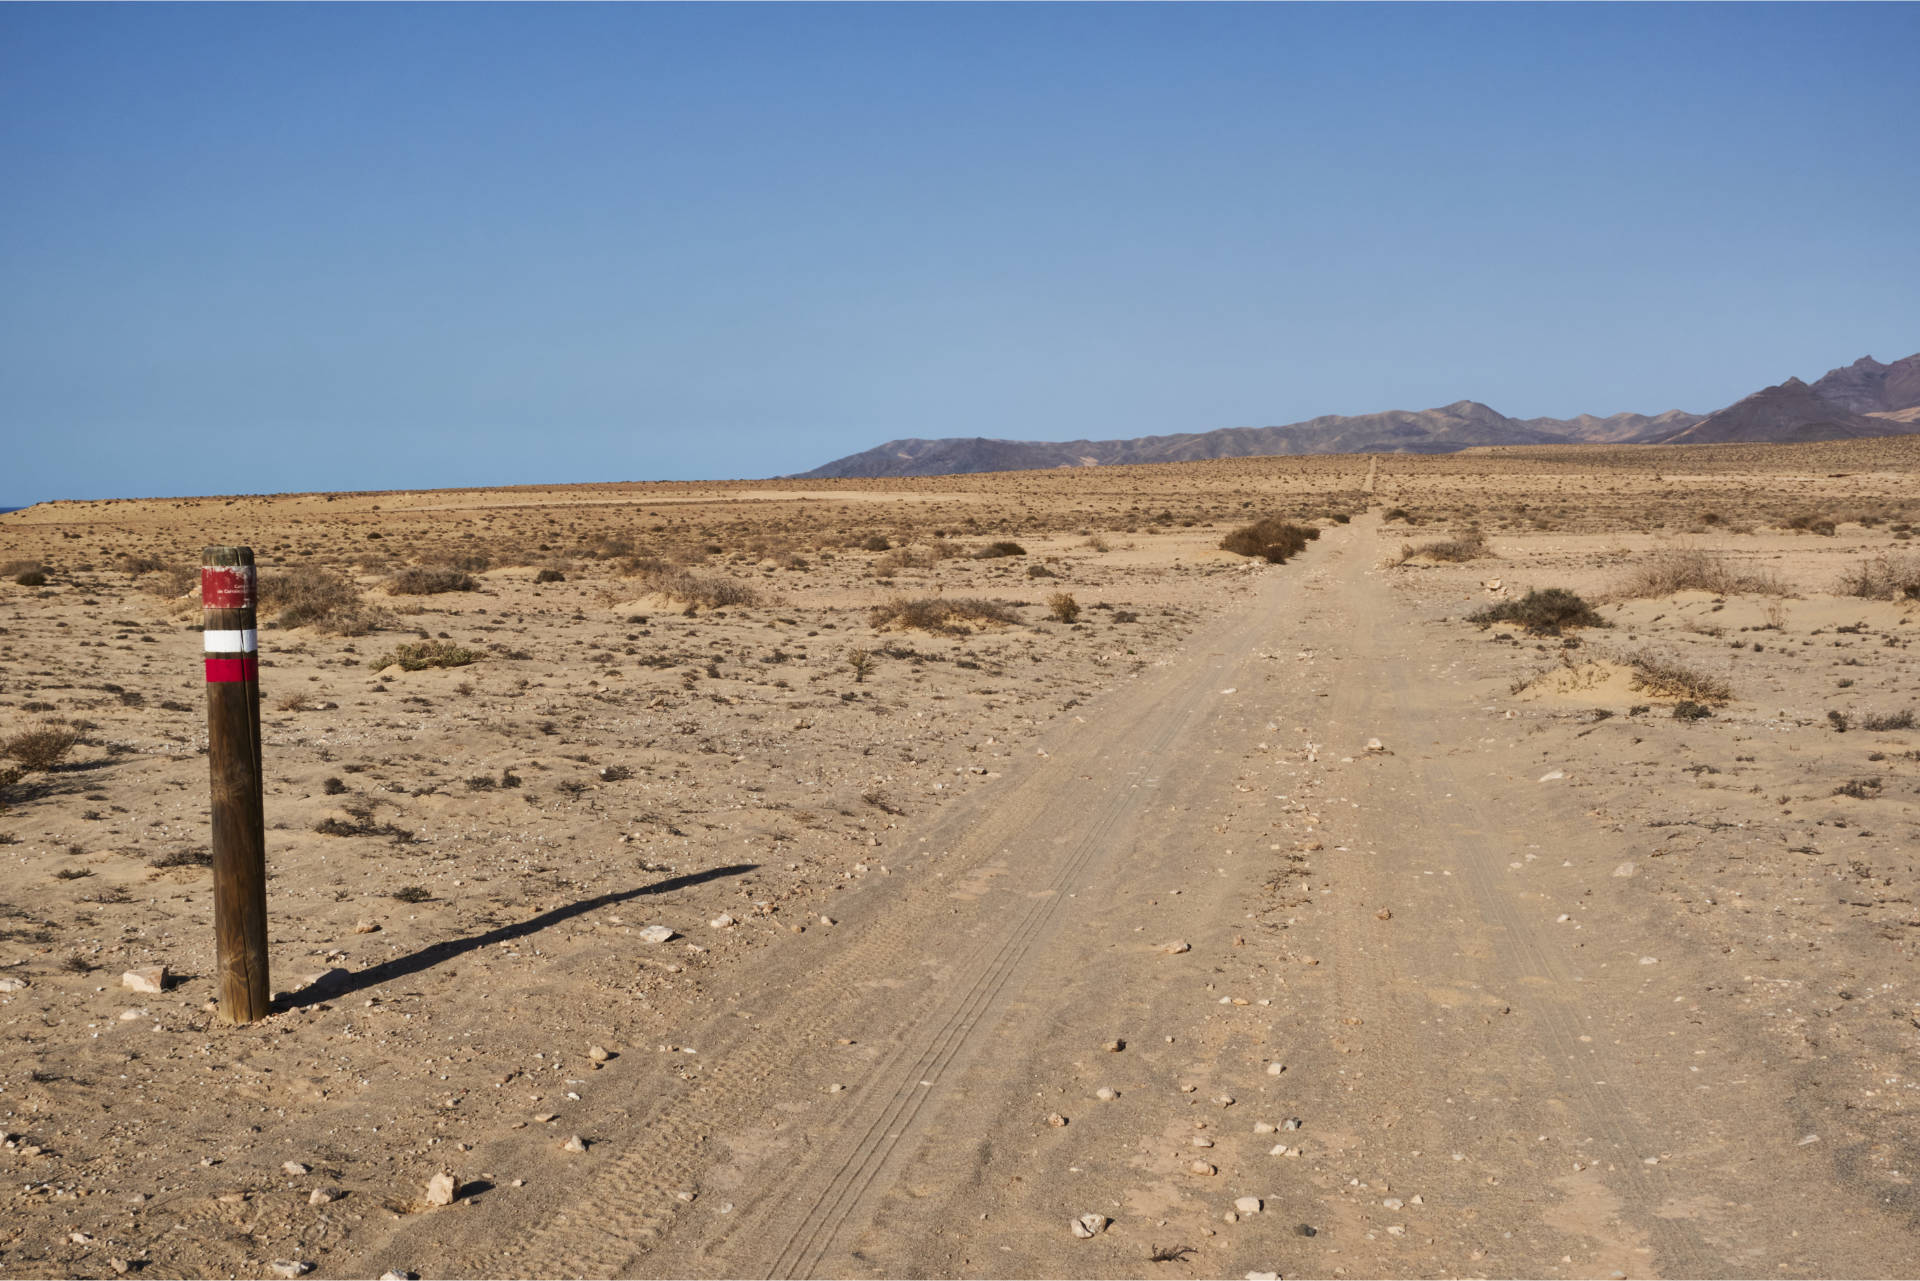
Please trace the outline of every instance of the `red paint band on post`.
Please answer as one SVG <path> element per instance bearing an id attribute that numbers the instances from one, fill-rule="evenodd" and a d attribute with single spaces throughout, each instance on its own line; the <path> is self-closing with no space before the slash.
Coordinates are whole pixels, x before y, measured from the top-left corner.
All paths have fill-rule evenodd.
<path id="1" fill-rule="evenodd" d="M 212 683 L 258 682 L 258 658 L 205 658 L 206 681 Z"/>
<path id="2" fill-rule="evenodd" d="M 255 572 L 252 566 L 215 566 L 201 568 L 202 607 L 209 609 L 230 609 L 253 608 L 256 602 Z"/>

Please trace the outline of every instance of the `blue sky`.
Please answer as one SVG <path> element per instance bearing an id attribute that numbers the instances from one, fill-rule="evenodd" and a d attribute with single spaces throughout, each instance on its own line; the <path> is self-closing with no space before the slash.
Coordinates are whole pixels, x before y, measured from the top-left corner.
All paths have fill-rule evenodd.
<path id="1" fill-rule="evenodd" d="M 1920 5 L 1798 6 L 0 6 L 0 506 L 46 498 L 778 475 L 902 436 L 1108 437 L 1197 430 L 1480 399 L 1513 416 L 1714 408 L 1785 376 L 1920 351 L 1920 100 L 1910 54 L 1920 43 Z"/>

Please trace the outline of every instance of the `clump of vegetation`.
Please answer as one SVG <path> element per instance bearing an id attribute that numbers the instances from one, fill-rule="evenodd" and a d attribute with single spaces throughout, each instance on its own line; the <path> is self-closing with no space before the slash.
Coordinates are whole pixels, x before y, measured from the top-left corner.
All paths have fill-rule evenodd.
<path id="1" fill-rule="evenodd" d="M 896 598 L 875 607 L 870 614 L 870 624 L 876 629 L 891 628 L 963 633 L 973 626 L 1014 624 L 1020 621 L 1017 611 L 1008 605 L 979 598 L 959 597 L 927 597 L 914 599 Z"/>
<path id="2" fill-rule="evenodd" d="M 0 565 L 0 574 L 9 577 L 17 585 L 31 587 L 45 586 L 48 581 L 47 567 L 40 562 L 17 560 Z"/>
<path id="3" fill-rule="evenodd" d="M 1887 600 L 1920 599 L 1920 555 L 1897 556 L 1889 553 L 1883 553 L 1853 567 L 1842 577 L 1838 590 L 1843 594 L 1862 598 Z"/>
<path id="4" fill-rule="evenodd" d="M 357 587 L 345 575 L 315 566 L 304 566 L 282 573 L 261 576 L 258 583 L 259 612 L 273 617 L 283 627 L 311 627 L 321 632 L 338 635 L 364 635 L 378 625 L 374 613 L 367 608 Z"/>
<path id="5" fill-rule="evenodd" d="M 1396 521 L 1412 524 L 1418 523 L 1412 515 L 1404 508 L 1394 507 L 1383 514 L 1383 523 L 1390 523 Z"/>
<path id="6" fill-rule="evenodd" d="M 872 552 L 884 552 L 891 549 L 892 543 L 885 535 L 875 534 L 866 537 L 860 544 L 863 549 Z"/>
<path id="7" fill-rule="evenodd" d="M 1873 799 L 1879 796 L 1882 784 L 1879 779 L 1870 777 L 1850 780 L 1836 788 L 1833 795 L 1840 796 L 1844 795 L 1856 799 Z"/>
<path id="8" fill-rule="evenodd" d="M 1469 526 L 1452 537 L 1420 544 L 1403 544 L 1398 563 L 1403 564 L 1417 557 L 1449 563 L 1461 563 L 1491 556 L 1484 532 L 1476 526 Z"/>
<path id="9" fill-rule="evenodd" d="M 15 760 L 23 771 L 44 771 L 58 764 L 79 741 L 79 731 L 71 726 L 49 723 L 26 730 L 0 742 L 0 755 Z"/>
<path id="10" fill-rule="evenodd" d="M 1052 617 L 1058 621 L 1070 624 L 1078 619 L 1081 609 L 1074 597 L 1069 593 L 1060 592 L 1050 595 L 1047 600 L 1047 606 Z"/>
<path id="11" fill-rule="evenodd" d="M 1635 566 L 1614 594 L 1622 598 L 1645 598 L 1660 597 L 1687 590 L 1705 591 L 1718 595 L 1750 594 L 1784 596 L 1788 589 L 1782 580 L 1773 573 L 1744 570 L 1721 555 L 1696 547 L 1658 552 Z"/>
<path id="12" fill-rule="evenodd" d="M 1713 716 L 1713 710 L 1704 704 L 1683 698 L 1674 708 L 1672 714 L 1674 719 L 1686 721 L 1695 721 Z"/>
<path id="13" fill-rule="evenodd" d="M 1651 694 L 1656 697 L 1667 697 L 1712 705 L 1722 705 L 1732 698 L 1731 686 L 1722 679 L 1663 656 L 1644 651 L 1628 657 L 1627 661 L 1633 672 L 1631 687 Z"/>
<path id="14" fill-rule="evenodd" d="M 1041 562 L 1033 562 L 1028 565 L 1026 572 L 1029 578 L 1056 578 L 1060 576 Z"/>
<path id="15" fill-rule="evenodd" d="M 975 559 L 987 559 L 1022 556 L 1027 554 L 1026 549 L 1018 543 L 1010 541 L 995 541 L 973 553 Z"/>
<path id="16" fill-rule="evenodd" d="M 388 579 L 384 589 L 391 595 L 427 595 L 479 590 L 479 582 L 464 570 L 452 567 L 415 566 L 400 570 Z"/>
<path id="17" fill-rule="evenodd" d="M 402 902 L 415 904 L 432 900 L 433 895 L 429 889 L 415 884 L 398 888 L 392 892 L 391 897 Z"/>
<path id="18" fill-rule="evenodd" d="M 850 648 L 846 655 L 846 665 L 852 671 L 856 683 L 861 683 L 876 665 L 877 659 L 873 651 L 861 648 Z"/>
<path id="19" fill-rule="evenodd" d="M 1863 716 L 1860 722 L 1862 728 L 1871 731 L 1880 732 L 1913 729 L 1916 724 L 1915 713 L 1909 708 L 1894 713 Z"/>
<path id="20" fill-rule="evenodd" d="M 1500 601 L 1469 614 L 1467 620 L 1485 627 L 1495 622 L 1516 624 L 1534 632 L 1555 633 L 1565 627 L 1605 627 L 1610 626 L 1583 598 L 1568 589 L 1554 587 L 1545 589 L 1530 589 L 1524 597 L 1517 600 Z"/>
<path id="21" fill-rule="evenodd" d="M 1835 710 L 1829 710 L 1825 716 L 1836 733 L 1845 733 L 1851 728 L 1851 720 L 1846 714 Z"/>
<path id="22" fill-rule="evenodd" d="M 158 869 L 167 869 L 185 867 L 212 867 L 213 857 L 210 850 L 204 846 L 173 851 L 151 861 L 149 866 Z"/>
<path id="23" fill-rule="evenodd" d="M 1220 547 L 1224 550 L 1243 556 L 1263 558 L 1270 563 L 1281 564 L 1304 550 L 1308 542 L 1319 537 L 1320 532 L 1317 527 L 1299 525 L 1276 517 L 1268 517 L 1232 531 L 1223 538 Z"/>
<path id="24" fill-rule="evenodd" d="M 408 671 L 465 666 L 476 661 L 482 656 L 479 652 L 448 642 L 436 640 L 426 640 L 399 646 L 389 654 L 374 663 L 375 671 L 395 664 Z"/>
<path id="25" fill-rule="evenodd" d="M 651 592 L 682 605 L 690 612 L 699 608 L 751 607 L 763 603 L 763 595 L 750 585 L 727 577 L 697 574 L 664 566 L 642 570 L 638 576 L 643 586 Z"/>
<path id="26" fill-rule="evenodd" d="M 1833 520 L 1814 514 L 1801 514 L 1793 517 L 1785 523 L 1784 528 L 1791 530 L 1807 532 L 1830 537 L 1836 533 L 1836 525 Z"/>
<path id="27" fill-rule="evenodd" d="M 534 582 L 538 584 L 562 582 L 566 581 L 565 573 L 558 569 L 549 567 L 540 569 L 535 575 Z"/>

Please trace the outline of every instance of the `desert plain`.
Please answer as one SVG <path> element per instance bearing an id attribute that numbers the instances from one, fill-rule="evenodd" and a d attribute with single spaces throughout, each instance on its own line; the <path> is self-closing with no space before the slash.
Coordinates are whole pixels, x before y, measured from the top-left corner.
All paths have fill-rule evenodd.
<path id="1" fill-rule="evenodd" d="M 1816 445 L 1485 449 L 1450 455 L 1269 458 L 902 480 L 598 485 L 43 503 L 0 521 L 0 1276 L 1888 1276 L 1920 1273 L 1919 673 L 1920 439 Z M 274 1014 L 233 1027 L 214 1012 L 206 730 L 194 569 L 205 544 L 251 545 L 263 576 L 261 670 Z M 1317 534 L 1279 564 L 1221 548 L 1233 530 L 1271 517 Z M 133 991 L 122 975 L 158 965 L 164 989 Z"/>

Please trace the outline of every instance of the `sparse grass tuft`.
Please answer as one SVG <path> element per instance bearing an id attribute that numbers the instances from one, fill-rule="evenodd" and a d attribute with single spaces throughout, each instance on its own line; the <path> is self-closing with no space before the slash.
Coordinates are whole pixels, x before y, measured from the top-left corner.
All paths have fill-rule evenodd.
<path id="1" fill-rule="evenodd" d="M 1915 713 L 1910 709 L 1905 709 L 1898 712 L 1878 715 L 1866 715 L 1861 718 L 1860 725 L 1865 730 L 1879 732 L 1913 729 L 1916 725 Z"/>
<path id="2" fill-rule="evenodd" d="M 46 724 L 22 732 L 0 742 L 0 755 L 18 762 L 22 769 L 28 771 L 44 771 L 56 765 L 79 741 L 79 732 L 70 725 Z"/>
<path id="3" fill-rule="evenodd" d="M 475 662 L 482 656 L 479 652 L 451 643 L 433 639 L 401 645 L 383 658 L 376 660 L 373 666 L 375 671 L 396 664 L 407 671 L 464 666 Z"/>
<path id="4" fill-rule="evenodd" d="M 1724 704 L 1732 698 L 1732 689 L 1726 681 L 1663 656 L 1644 651 L 1627 657 L 1626 661 L 1633 670 L 1631 687 L 1659 697 L 1667 697 L 1714 705 Z"/>
<path id="5" fill-rule="evenodd" d="M 1015 624 L 1020 621 L 1018 613 L 1010 606 L 979 598 L 926 597 L 913 599 L 895 598 L 872 609 L 869 622 L 876 630 L 889 627 L 937 632 L 966 632 L 971 625 Z"/>
<path id="6" fill-rule="evenodd" d="M 1883 553 L 1853 567 L 1842 578 L 1838 588 L 1840 593 L 1861 598 L 1887 600 L 1920 599 L 1920 555 L 1899 556 L 1888 553 Z"/>
<path id="7" fill-rule="evenodd" d="M 1584 599 L 1570 590 L 1556 587 L 1531 590 L 1520 600 L 1501 601 L 1469 614 L 1466 619 L 1484 627 L 1496 622 L 1514 623 L 1532 631 L 1553 633 L 1564 627 L 1608 627 L 1608 623 L 1596 613 Z"/>
<path id="8" fill-rule="evenodd" d="M 763 603 L 763 596 L 752 586 L 729 578 L 695 574 L 687 571 L 661 567 L 642 571 L 638 576 L 643 586 L 652 592 L 684 606 L 690 611 L 701 608 L 750 607 Z"/>
<path id="9" fill-rule="evenodd" d="M 1632 568 L 1627 578 L 1613 593 L 1618 598 L 1650 598 L 1667 596 L 1680 591 L 1697 590 L 1719 595 L 1752 594 L 1775 596 L 1786 595 L 1788 588 L 1778 576 L 1770 572 L 1751 572 L 1737 567 L 1724 556 L 1697 548 L 1686 548 L 1658 552 Z"/>

